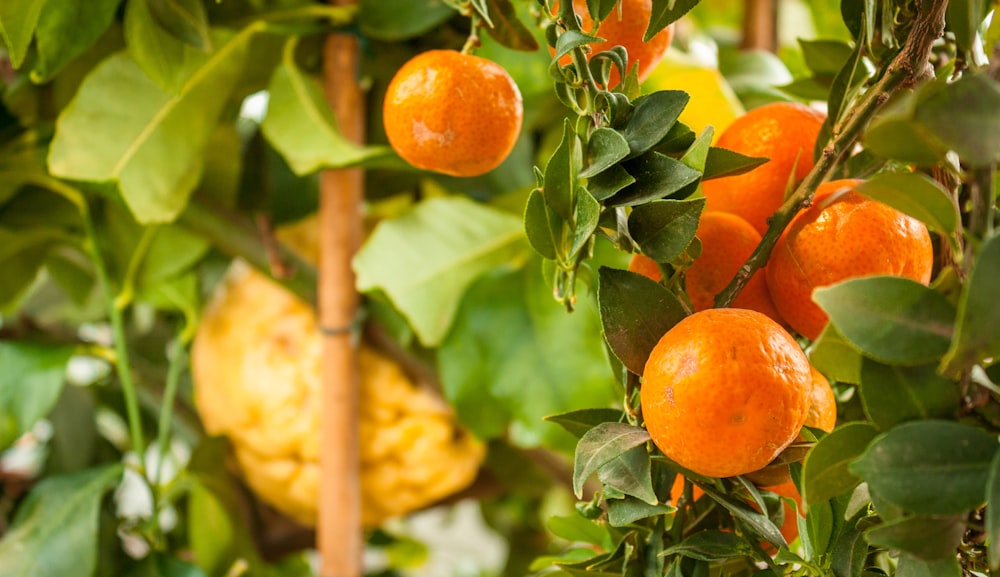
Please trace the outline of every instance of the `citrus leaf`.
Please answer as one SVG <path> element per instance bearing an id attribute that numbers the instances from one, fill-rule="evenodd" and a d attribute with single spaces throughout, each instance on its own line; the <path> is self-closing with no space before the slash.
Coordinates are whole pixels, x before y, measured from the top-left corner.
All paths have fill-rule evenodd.
<path id="1" fill-rule="evenodd" d="M 651 152 L 625 163 L 625 170 L 634 177 L 635 182 L 625 187 L 605 202 L 606 206 L 636 206 L 657 199 L 668 197 L 687 190 L 687 186 L 697 181 L 701 177 L 701 173 L 670 157 L 656 152 Z"/>
<path id="2" fill-rule="evenodd" d="M 727 495 L 719 493 L 713 486 L 700 482 L 695 483 L 710 497 L 726 509 L 737 519 L 744 523 L 761 537 L 776 547 L 787 547 L 787 543 L 778 528 L 766 515 L 759 512 L 742 502 L 734 500 Z"/>
<path id="3" fill-rule="evenodd" d="M 854 52 L 848 43 L 834 40 L 806 40 L 799 38 L 798 40 L 806 66 L 815 74 L 837 75 Z"/>
<path id="4" fill-rule="evenodd" d="M 594 198 L 599 201 L 606 200 L 625 188 L 636 182 L 636 178 L 631 175 L 620 165 L 613 165 L 613 166 L 590 178 L 588 184 L 589 191 Z"/>
<path id="5" fill-rule="evenodd" d="M 19 507 L 16 517 L 0 542 L 0 567 L 4 568 L 4 577 L 61 577 L 67 575 L 92 575 L 97 565 L 98 526 L 100 506 L 104 493 L 121 479 L 123 467 L 116 463 L 65 475 L 48 476 L 32 489 L 27 498 Z"/>
<path id="6" fill-rule="evenodd" d="M 733 533 L 709 530 L 704 530 L 687 537 L 679 544 L 666 548 L 660 555 L 679 555 L 705 561 L 716 561 L 744 557 L 754 557 L 754 550 L 744 538 Z"/>
<path id="7" fill-rule="evenodd" d="M 704 173 L 702 179 L 706 180 L 719 177 L 740 175 L 766 163 L 770 159 L 759 157 L 750 157 L 728 149 L 717 147 L 711 147 L 708 152 L 705 163 Z"/>
<path id="8" fill-rule="evenodd" d="M 662 90 L 647 95 L 639 99 L 634 103 L 635 107 L 622 133 L 630 149 L 629 158 L 638 157 L 651 149 L 666 137 L 677 120 L 690 98 L 687 93 L 679 90 Z"/>
<path id="9" fill-rule="evenodd" d="M 398 41 L 419 36 L 437 27 L 456 14 L 455 10 L 441 0 L 360 0 L 357 23 L 364 36 L 387 41 Z"/>
<path id="10" fill-rule="evenodd" d="M 555 260 L 557 256 L 555 240 L 557 229 L 561 234 L 562 222 L 545 203 L 543 196 L 538 190 L 533 190 L 530 194 L 526 204 L 524 222 L 526 235 L 533 248 L 542 256 L 550 260 Z"/>
<path id="11" fill-rule="evenodd" d="M 985 501 L 989 503 L 1000 503 L 1000 452 L 999 450 L 992 460 L 986 486 Z M 986 507 L 985 516 L 986 533 L 987 543 L 1000 543 L 1000 507 Z M 1000 547 L 992 547 L 987 550 L 988 563 L 992 571 L 1000 570 Z"/>
<path id="12" fill-rule="evenodd" d="M 702 132 L 688 148 L 680 160 L 684 165 L 703 173 L 707 160 L 708 153 L 711 149 L 711 144 L 714 134 L 714 128 L 710 126 L 705 128 Z"/>
<path id="13" fill-rule="evenodd" d="M 921 173 L 907 172 L 903 173 L 882 173 L 857 185 L 855 190 L 875 200 L 888 205 L 922 222 L 932 231 L 950 235 L 956 231 L 959 223 L 959 216 L 957 208 L 945 189 L 936 181 Z"/>
<path id="14" fill-rule="evenodd" d="M 49 414 L 58 400 L 63 388 L 66 366 L 75 349 L 71 346 L 53 346 L 17 341 L 0 341 L 0 365 L 3 369 L 0 373 L 0 451 L 7 449 L 39 420 Z"/>
<path id="15" fill-rule="evenodd" d="M 608 523 L 613 527 L 623 527 L 640 520 L 655 516 L 668 516 L 677 510 L 672 505 L 662 504 L 651 505 L 645 501 L 632 497 L 627 496 L 622 499 L 607 499 Z"/>
<path id="16" fill-rule="evenodd" d="M 956 549 L 961 541 L 966 529 L 964 515 L 942 517 L 906 517 L 877 526 L 865 532 L 865 536 L 869 544 L 907 553 L 919 559 L 930 561 L 953 557 Z"/>
<path id="17" fill-rule="evenodd" d="M 567 221 L 571 221 L 575 205 L 575 199 L 579 192 L 580 184 L 578 178 L 578 174 L 582 164 L 582 152 L 580 140 L 567 119 L 564 123 L 562 139 L 559 146 L 549 159 L 544 172 L 544 189 L 543 194 L 547 205 L 553 209 L 558 216 Z"/>
<path id="18" fill-rule="evenodd" d="M 614 354 L 630 372 L 641 375 L 649 355 L 662 336 L 686 315 L 683 307 L 674 295 L 660 284 L 637 273 L 602 266 L 599 270 L 598 299 L 605 338 Z"/>
<path id="19" fill-rule="evenodd" d="M 159 0 L 137 0 L 126 4 L 124 30 L 126 43 L 130 57 L 161 90 L 169 94 L 176 94 L 209 56 L 210 47 L 200 48 L 188 43 L 172 34 L 162 26 L 154 15 L 151 5 Z"/>
<path id="20" fill-rule="evenodd" d="M 580 251 L 587 245 L 599 224 L 601 213 L 601 207 L 598 201 L 585 189 L 581 188 L 578 192 L 575 202 L 572 234 L 570 247 L 566 254 L 570 260 L 575 260 Z"/>
<path id="21" fill-rule="evenodd" d="M 571 542 L 588 543 L 604 548 L 611 546 L 610 536 L 605 528 L 579 515 L 570 515 L 564 516 L 556 515 L 549 518 L 546 524 L 549 530 L 556 536 Z"/>
<path id="22" fill-rule="evenodd" d="M 852 462 L 865 451 L 870 443 L 877 435 L 876 429 L 867 423 L 849 423 L 838 428 L 818 441 L 806 456 L 803 467 L 801 490 L 803 504 L 807 509 L 813 504 L 820 503 L 849 491 L 859 483 L 861 479 L 849 469 Z"/>
<path id="23" fill-rule="evenodd" d="M 554 58 L 557 61 L 569 53 L 574 49 L 591 43 L 602 42 L 601 38 L 580 33 L 574 30 L 568 30 L 559 36 L 556 44 Z"/>
<path id="24" fill-rule="evenodd" d="M 32 67 L 31 78 L 33 82 L 41 84 L 49 81 L 69 63 L 89 49 L 112 23 L 120 0 L 99 0 L 83 3 L 72 0 L 48 0 L 43 3 L 37 26 L 35 42 L 37 55 Z"/>
<path id="25" fill-rule="evenodd" d="M 839 332 L 834 324 L 828 323 L 818 339 L 811 344 L 807 352 L 811 363 L 815 368 L 832 380 L 837 382 L 855 384 L 861 384 L 861 368 L 863 357 Z"/>
<path id="26" fill-rule="evenodd" d="M 900 555 L 896 570 L 895 577 L 961 577 L 965 574 L 962 570 L 955 556 L 935 561 L 924 561 L 906 553 Z"/>
<path id="27" fill-rule="evenodd" d="M 0 36 L 6 44 L 12 66 L 16 69 L 20 67 L 24 60 L 37 26 L 44 3 L 36 0 L 4 0 L 0 5 Z"/>
<path id="28" fill-rule="evenodd" d="M 995 235 L 984 242 L 980 248 L 973 270 L 959 300 L 958 317 L 953 339 L 947 352 L 942 361 L 942 370 L 948 373 L 955 373 L 970 367 L 984 359 L 1000 356 L 1000 309 L 996 305 L 996 297 L 1000 292 L 1000 235 Z"/>
<path id="29" fill-rule="evenodd" d="M 994 436 L 969 426 L 955 422 L 926 420 L 902 424 L 877 437 L 862 456 L 851 465 L 850 471 L 867 481 L 871 491 L 892 504 L 920 515 L 947 515 L 963 513 L 981 505 L 985 498 L 985 488 L 991 464 L 997 450 L 997 444 Z"/>
<path id="30" fill-rule="evenodd" d="M 544 420 L 556 423 L 578 438 L 596 425 L 607 422 L 620 422 L 622 415 L 621 410 L 606 408 L 595 408 L 591 409 L 583 409 L 547 416 Z"/>
<path id="31" fill-rule="evenodd" d="M 983 0 L 951 0 L 948 5 L 946 11 L 946 20 L 948 29 L 952 31 L 959 46 L 963 50 L 970 51 L 974 49 L 977 35 L 983 20 L 990 10 L 990 3 Z"/>
<path id="32" fill-rule="evenodd" d="M 510 0 L 488 0 L 488 11 L 492 24 L 486 27 L 486 32 L 500 44 L 514 50 L 529 52 L 538 51 L 539 45 L 531 32 L 519 19 L 515 7 Z"/>
<path id="33" fill-rule="evenodd" d="M 573 488 L 577 497 L 581 499 L 583 492 L 583 486 L 587 479 L 602 466 L 632 449 L 645 443 L 650 439 L 649 434 L 645 429 L 622 423 L 602 423 L 589 430 L 579 441 L 575 452 L 574 463 Z"/>
<path id="34" fill-rule="evenodd" d="M 913 367 L 888 366 L 869 359 L 863 359 L 861 370 L 861 397 L 866 415 L 880 430 L 887 430 L 900 423 L 911 420 L 955 417 L 960 405 L 960 397 L 957 389 L 952 382 L 937 375 L 932 364 Z"/>
<path id="35" fill-rule="evenodd" d="M 629 152 L 628 143 L 620 133 L 610 128 L 602 127 L 593 132 L 588 143 L 584 169 L 578 174 L 582 178 L 589 178 L 606 170 L 628 156 Z"/>
<path id="36" fill-rule="evenodd" d="M 949 149 L 955 151 L 964 162 L 974 167 L 982 167 L 995 163 L 1000 155 L 1000 86 L 985 73 L 974 72 L 963 75 L 957 82 L 946 84 L 936 91 L 937 85 L 923 91 L 926 95 L 918 105 L 913 120 L 933 134 Z"/>
<path id="37" fill-rule="evenodd" d="M 652 485 L 651 471 L 649 454 L 645 446 L 641 445 L 634 448 L 606 463 L 598 469 L 598 478 L 605 486 L 605 490 L 613 489 L 625 495 L 634 497 L 651 505 L 657 505 L 657 498 Z"/>
<path id="38" fill-rule="evenodd" d="M 204 6 L 200 0 L 149 0 L 149 11 L 157 23 L 172 36 L 200 50 L 206 51 L 211 49 L 210 29 Z"/>
<path id="39" fill-rule="evenodd" d="M 674 22 L 678 20 L 693 8 L 699 4 L 700 0 L 652 0 L 652 7 L 650 21 L 643 37 L 643 41 L 647 42 L 651 39 L 659 32 Z"/>
<path id="40" fill-rule="evenodd" d="M 694 238 L 696 233 L 700 217 L 705 205 L 705 198 L 689 200 L 658 200 L 635 207 L 629 216 L 628 223 L 629 234 L 645 255 L 658 262 L 670 262 L 684 252 Z"/>
<path id="41" fill-rule="evenodd" d="M 447 333 L 466 288 L 480 275 L 498 266 L 523 259 L 526 250 L 521 219 L 462 197 L 429 198 L 398 218 L 380 221 L 354 260 L 358 291 L 369 292 L 379 289 L 384 291 L 399 311 L 406 317 L 423 344 L 430 346 L 438 345 Z"/>
<path id="42" fill-rule="evenodd" d="M 841 334 L 865 355 L 890 364 L 917 364 L 936 360 L 947 351 L 950 345 L 956 311 L 943 295 L 915 281 L 901 277 L 878 276 L 851 279 L 828 287 L 816 288 L 812 297 L 828 315 Z"/>

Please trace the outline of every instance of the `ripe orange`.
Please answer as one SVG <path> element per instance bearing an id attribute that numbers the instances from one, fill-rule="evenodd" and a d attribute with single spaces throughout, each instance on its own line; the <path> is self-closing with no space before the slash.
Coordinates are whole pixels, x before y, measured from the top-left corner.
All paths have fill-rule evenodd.
<path id="1" fill-rule="evenodd" d="M 840 180 L 826 183 L 818 189 L 812 206 L 796 215 L 775 245 L 767 270 L 768 287 L 778 311 L 791 327 L 808 338 L 816 340 L 829 318 L 812 299 L 813 290 L 852 278 L 875 275 L 890 275 L 908 278 L 926 285 L 930 280 L 933 263 L 933 250 L 930 236 L 924 224 L 887 205 L 872 200 L 852 190 L 858 180 Z"/>
<path id="2" fill-rule="evenodd" d="M 822 430 L 829 433 L 836 427 L 837 409 L 836 398 L 827 378 L 811 365 L 812 382 L 809 392 L 810 401 L 804 425 Z"/>
<path id="3" fill-rule="evenodd" d="M 618 45 L 623 46 L 627 50 L 629 70 L 638 62 L 638 78 L 640 82 L 646 79 L 665 54 L 670 45 L 673 35 L 673 24 L 656 33 L 648 42 L 643 42 L 643 37 L 650 21 L 652 10 L 652 0 L 623 0 L 600 25 L 596 32 L 592 31 L 593 21 L 589 13 L 586 0 L 574 0 L 574 12 L 581 17 L 584 33 L 592 33 L 606 41 L 592 44 L 590 56 Z M 608 86 L 613 87 L 619 83 L 619 74 L 616 67 L 612 67 Z M 572 61 L 571 55 L 567 55 L 560 59 L 560 63 L 565 66 Z"/>
<path id="4" fill-rule="evenodd" d="M 523 106 L 520 91 L 511 77 L 501 66 L 486 59 L 449 50 L 431 50 L 417 55 L 402 66 L 389 84 L 383 105 L 383 122 L 390 145 L 405 160 L 415 167 L 461 177 L 475 176 L 488 172 L 498 166 L 510 153 L 519 135 L 523 118 Z"/>
<path id="5" fill-rule="evenodd" d="M 641 405 L 646 427 L 655 445 L 668 457 L 683 467 L 705 476 L 724 477 L 744 474 L 763 468 L 796 438 L 806 418 L 812 376 L 808 360 L 794 339 L 777 323 L 761 313 L 740 309 L 710 309 L 695 313 L 679 322 L 662 337 L 651 353 L 644 369 L 641 392 Z"/>
<path id="6" fill-rule="evenodd" d="M 780 102 L 765 105 L 752 109 L 732 123 L 720 136 L 717 145 L 749 156 L 770 158 L 768 162 L 744 174 L 703 181 L 702 189 L 707 201 L 707 210 L 729 212 L 743 217 L 763 235 L 767 227 L 767 220 L 783 202 L 790 175 L 795 168 L 794 183 L 801 180 L 813 169 L 813 150 L 821 127 L 825 119 L 824 114 L 802 104 Z"/>
<path id="7" fill-rule="evenodd" d="M 749 257 L 761 240 L 761 235 L 746 221 L 735 215 L 722 212 L 704 212 L 701 217 L 696 234 L 702 244 L 702 252 L 686 272 L 686 290 L 696 311 L 713 308 L 715 296 L 725 288 Z M 735 300 L 731 306 L 761 312 L 779 323 L 783 322 L 771 300 L 763 271 L 758 271 Z M 647 256 L 636 254 L 630 262 L 629 271 L 637 272 L 657 281 L 661 279 L 661 273 L 655 262 Z"/>
<path id="8" fill-rule="evenodd" d="M 685 479 L 682 475 L 677 474 L 672 485 L 670 493 L 671 502 L 675 505 L 682 495 L 683 494 Z M 692 490 L 692 497 L 695 502 L 705 493 L 702 489 L 696 485 L 693 485 Z"/>

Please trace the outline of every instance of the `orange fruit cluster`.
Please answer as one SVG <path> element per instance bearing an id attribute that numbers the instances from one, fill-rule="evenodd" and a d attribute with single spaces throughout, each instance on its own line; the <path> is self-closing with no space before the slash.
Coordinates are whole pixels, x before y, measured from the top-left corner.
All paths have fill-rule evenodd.
<path id="1" fill-rule="evenodd" d="M 399 156 L 415 167 L 460 177 L 477 176 L 493 170 L 510 154 L 520 133 L 523 120 L 523 103 L 519 89 L 509 74 L 498 64 L 480 57 L 451 50 L 432 50 L 419 54 L 404 64 L 389 83 L 383 106 L 383 123 L 389 143 Z"/>

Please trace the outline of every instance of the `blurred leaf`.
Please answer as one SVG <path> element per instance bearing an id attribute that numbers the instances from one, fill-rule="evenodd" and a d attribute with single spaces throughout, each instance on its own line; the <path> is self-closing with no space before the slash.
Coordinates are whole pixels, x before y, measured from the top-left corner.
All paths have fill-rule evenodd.
<path id="1" fill-rule="evenodd" d="M 962 540 L 966 527 L 964 515 L 942 517 L 907 517 L 880 525 L 865 532 L 869 544 L 907 553 L 917 558 L 928 561 L 950 558 L 954 558 L 956 548 Z"/>
<path id="2" fill-rule="evenodd" d="M 841 334 L 865 355 L 890 364 L 917 364 L 936 360 L 947 351 L 950 344 L 955 316 L 955 311 L 950 302 L 941 294 L 915 281 L 899 277 L 880 276 L 851 279 L 832 286 L 815 289 L 813 298 L 829 316 Z"/>
<path id="3" fill-rule="evenodd" d="M 15 341 L 0 341 L 0 388 L 0 452 L 6 449 L 33 427 L 38 420 L 48 415 L 58 400 L 63 388 L 66 365 L 76 349 L 72 346 L 55 346 Z"/>
<path id="4" fill-rule="evenodd" d="M 634 448 L 644 444 L 650 439 L 649 434 L 645 429 L 622 423 L 601 423 L 590 430 L 579 440 L 575 453 L 573 483 L 574 492 L 578 498 L 582 497 L 584 484 L 589 477 L 601 467 Z"/>
<path id="5" fill-rule="evenodd" d="M 931 231 L 949 235 L 953 234 L 957 229 L 959 222 L 958 208 L 941 184 L 924 174 L 915 172 L 903 172 L 899 173 L 883 173 L 861 183 L 854 189 L 875 200 L 888 205 L 924 223 Z"/>
<path id="6" fill-rule="evenodd" d="M 0 33 L 9 53 L 12 66 L 16 69 L 20 67 L 24 60 L 36 29 L 44 2 L 36 0 L 4 0 L 0 5 Z"/>
<path id="7" fill-rule="evenodd" d="M 610 548 L 612 544 L 606 529 L 579 515 L 553 516 L 547 520 L 547 527 L 556 536 L 571 542 L 588 543 L 604 548 Z"/>
<path id="8" fill-rule="evenodd" d="M 657 504 L 657 498 L 652 485 L 652 481 L 649 454 L 644 444 L 635 447 L 601 466 L 598 470 L 598 479 L 607 487 L 619 491 L 625 495 L 634 497 L 652 505 Z"/>
<path id="9" fill-rule="evenodd" d="M 628 217 L 629 234 L 645 255 L 658 262 L 670 262 L 684 252 L 694 238 L 698 227 L 699 219 L 705 205 L 705 198 L 689 200 L 655 200 L 647 204 L 636 206 Z"/>
<path id="10" fill-rule="evenodd" d="M 541 273 L 539 261 L 532 261 L 518 272 L 485 276 L 473 285 L 462 300 L 454 325 L 438 349 L 437 360 L 445 396 L 455 407 L 460 420 L 480 438 L 491 438 L 503 434 L 509 423 L 513 428 L 511 435 L 517 444 L 534 446 L 544 441 L 550 448 L 572 448 L 572 438 L 544 417 L 592 407 L 611 407 L 616 400 L 606 350 L 600 338 L 600 323 L 591 299 L 580 298 L 572 315 L 552 301 L 551 288 Z"/>
<path id="11" fill-rule="evenodd" d="M 962 570 L 956 557 L 952 557 L 935 561 L 924 561 L 905 553 L 900 555 L 896 570 L 895 577 L 961 577 L 965 574 Z"/>
<path id="12" fill-rule="evenodd" d="M 751 157 L 723 148 L 713 147 L 709 149 L 706 161 L 702 180 L 743 174 L 755 168 L 768 162 L 769 158 Z"/>
<path id="13" fill-rule="evenodd" d="M 268 88 L 270 95 L 267 114 L 260 126 L 263 134 L 298 176 L 304 176 L 325 168 L 341 168 L 355 166 L 371 166 L 395 157 L 390 148 L 383 146 L 360 146 L 350 141 L 341 134 L 336 120 L 317 80 L 304 74 L 295 63 L 292 48 L 296 40 L 289 40 L 282 63 L 275 71 Z"/>
<path id="14" fill-rule="evenodd" d="M 798 42 L 801 48 L 806 65 L 814 74 L 835 76 L 848 61 L 854 51 L 849 44 L 840 41 L 830 40 L 805 40 L 799 37 Z"/>
<path id="15" fill-rule="evenodd" d="M 687 186 L 697 181 L 701 176 L 701 172 L 694 170 L 677 160 L 657 152 L 651 152 L 625 163 L 625 169 L 635 178 L 635 182 L 622 189 L 606 202 L 606 206 L 636 206 L 652 200 L 668 197 L 685 190 Z"/>
<path id="16" fill-rule="evenodd" d="M 53 436 L 48 443 L 48 457 L 46 461 L 46 474 L 51 475 L 78 471 L 87 467 L 93 462 L 97 452 L 99 437 L 96 420 L 96 405 L 93 388 L 78 386 L 63 387 L 60 397 L 47 418 L 52 425 Z"/>
<path id="17" fill-rule="evenodd" d="M 358 290 L 365 292 L 382 289 L 397 308 L 409 321 L 423 344 L 433 346 L 441 342 L 447 333 L 466 289 L 477 277 L 489 270 L 524 258 L 526 247 L 520 219 L 462 197 L 442 197 L 425 200 L 410 211 L 396 218 L 380 222 L 354 259 Z"/>
<path id="18" fill-rule="evenodd" d="M 630 150 L 628 143 L 620 133 L 610 128 L 600 127 L 591 134 L 587 147 L 585 162 L 585 168 L 578 173 L 580 178 L 589 178 L 606 170 L 628 156 Z"/>
<path id="19" fill-rule="evenodd" d="M 538 43 L 530 31 L 519 19 L 515 7 L 510 0 L 488 0 L 488 13 L 493 26 L 486 26 L 487 33 L 501 44 L 511 49 L 531 52 L 539 49 Z"/>
<path id="20" fill-rule="evenodd" d="M 0 565 L 4 570 L 5 577 L 63 577 L 69 575 L 93 575 L 97 560 L 98 514 L 103 495 L 121 479 L 123 469 L 120 464 L 115 463 L 67 475 L 49 476 L 35 486 L 18 509 L 13 522 L 0 542 Z"/>
<path id="21" fill-rule="evenodd" d="M 645 501 L 632 497 L 627 496 L 622 499 L 607 499 L 608 523 L 613 527 L 623 527 L 640 520 L 655 516 L 670 516 L 677 508 L 667 504 L 651 505 Z"/>
<path id="22" fill-rule="evenodd" d="M 693 8 L 699 4 L 700 0 L 652 0 L 652 10 L 649 24 L 644 34 L 643 41 L 648 42 L 654 36 L 669 25 L 678 20 Z"/>
<path id="23" fill-rule="evenodd" d="M 985 499 L 986 503 L 1000 503 L 1000 452 L 999 450 L 992 460 L 986 486 Z M 987 543 L 1000 543 L 1000 507 L 986 507 L 985 514 L 985 527 Z M 996 571 L 1000 566 L 1000 547 L 993 546 L 987 549 L 987 558 L 991 570 Z"/>
<path id="24" fill-rule="evenodd" d="M 804 462 L 801 486 L 802 501 L 807 508 L 813 504 L 820 503 L 849 491 L 859 483 L 861 479 L 849 469 L 852 462 L 865 451 L 877 434 L 876 429 L 869 424 L 856 422 L 843 425 L 821 439 L 817 443 L 807 455 Z"/>
<path id="25" fill-rule="evenodd" d="M 954 373 L 963 370 L 984 359 L 1000 356 L 1000 309 L 996 305 L 996 297 L 1000 292 L 1000 235 L 994 235 L 981 245 L 973 270 L 959 300 L 958 319 L 955 329 L 953 340 L 942 362 L 942 370 L 948 373 Z"/>
<path id="26" fill-rule="evenodd" d="M 175 36 L 162 26 L 153 12 L 152 5 L 160 0 L 134 0 L 127 3 L 125 12 L 124 33 L 129 56 L 155 85 L 164 92 L 170 94 L 179 93 L 185 84 L 202 65 L 209 56 L 210 46 L 198 47 Z"/>
<path id="27" fill-rule="evenodd" d="M 125 577 L 206 577 L 206 573 L 202 571 L 199 567 L 162 552 L 155 551 L 141 560 L 133 570 L 129 571 Z"/>
<path id="28" fill-rule="evenodd" d="M 50 172 L 57 177 L 89 181 L 118 180 L 124 200 L 141 223 L 170 221 L 178 215 L 198 181 L 204 160 L 204 149 L 227 102 L 226 97 L 239 78 L 246 41 L 255 28 L 250 28 L 231 38 L 197 68 L 198 72 L 183 85 L 177 95 L 171 96 L 159 90 L 126 54 L 118 54 L 106 60 L 88 75 L 74 99 L 60 114 L 48 159 Z M 120 94 L 130 94 L 130 106 L 121 107 Z"/>
<path id="29" fill-rule="evenodd" d="M 594 408 L 577 410 L 555 415 L 546 416 L 544 420 L 556 423 L 578 438 L 596 425 L 607 422 L 620 422 L 623 413 L 619 410 L 608 408 Z"/>
<path id="30" fill-rule="evenodd" d="M 199 567 L 208 575 L 223 575 L 237 557 L 236 527 L 230 513 L 214 493 L 200 484 L 195 484 L 188 496 L 188 530 L 192 551 Z"/>
<path id="31" fill-rule="evenodd" d="M 419 36 L 437 27 L 457 13 L 452 8 L 440 0 L 361 0 L 357 20 L 358 26 L 364 35 L 372 38 L 389 41 L 397 41 Z"/>
<path id="32" fill-rule="evenodd" d="M 687 537 L 679 544 L 666 548 L 660 555 L 680 555 L 706 561 L 716 561 L 744 557 L 754 558 L 755 552 L 746 539 L 733 533 L 709 530 L 704 530 Z"/>
<path id="33" fill-rule="evenodd" d="M 861 384 L 861 368 L 863 357 L 839 332 L 834 324 L 828 323 L 818 339 L 814 341 L 808 350 L 810 362 L 815 368 L 832 380 L 837 382 L 855 384 Z"/>
<path id="34" fill-rule="evenodd" d="M 888 502 L 920 515 L 947 515 L 964 513 L 981 505 L 985 500 L 985 487 L 991 464 L 997 450 L 996 437 L 967 425 L 949 421 L 926 421 L 906 422 L 877 437 L 865 453 L 851 465 L 850 470 L 867 481 L 872 492 L 877 493 Z"/>
<path id="35" fill-rule="evenodd" d="M 120 0 L 96 0 L 84 3 L 73 0 L 46 0 L 42 6 L 37 26 L 35 43 L 37 55 L 32 67 L 31 78 L 33 82 L 41 84 L 49 81 L 70 62 L 90 48 L 112 23 Z"/>
<path id="36" fill-rule="evenodd" d="M 957 81 L 937 90 L 928 90 L 916 110 L 914 121 L 926 127 L 948 148 L 957 152 L 963 161 L 974 167 L 986 166 L 996 162 L 1000 154 L 1000 85 L 985 73 L 974 72 L 964 75 Z"/>
<path id="37" fill-rule="evenodd" d="M 149 0 L 148 9 L 159 26 L 175 38 L 200 50 L 206 51 L 211 49 L 211 42 L 209 25 L 204 6 L 200 0 Z"/>
<path id="38" fill-rule="evenodd" d="M 984 0 L 950 0 L 946 10 L 946 21 L 948 28 L 955 34 L 955 39 L 962 50 L 974 50 L 976 36 L 985 16 L 989 13 L 991 2 L 984 2 Z"/>
<path id="39" fill-rule="evenodd" d="M 667 136 L 682 111 L 687 104 L 690 98 L 686 92 L 678 90 L 665 90 L 654 92 L 639 99 L 634 103 L 635 107 L 622 133 L 629 146 L 630 152 L 629 157 L 634 158 L 646 153 Z"/>
<path id="40" fill-rule="evenodd" d="M 544 189 L 543 194 L 547 205 L 552 208 L 559 217 L 566 221 L 572 221 L 576 198 L 580 191 L 581 185 L 578 179 L 578 174 L 582 165 L 582 154 L 580 138 L 573 130 L 567 118 L 564 123 L 561 143 L 549 159 L 544 172 Z"/>
<path id="41" fill-rule="evenodd" d="M 0 279 L 0 309 L 12 304 L 32 283 L 53 246 L 60 241 L 69 240 L 58 230 L 46 228 L 31 228 L 24 230 L 11 230 L 0 227 L 0 270 L 4 271 Z"/>
<path id="42" fill-rule="evenodd" d="M 598 299 L 600 307 L 604 336 L 613 352 L 629 371 L 641 376 L 650 353 L 665 333 L 686 316 L 684 308 L 673 294 L 660 284 L 637 273 L 602 266 L 599 271 Z"/>
<path id="43" fill-rule="evenodd" d="M 954 383 L 937 375 L 933 366 L 901 367 L 888 366 L 865 358 L 862 362 L 860 392 L 865 412 L 873 423 L 881 430 L 887 430 L 905 421 L 921 419 L 953 418 L 957 415 L 960 405 L 960 396 Z"/>

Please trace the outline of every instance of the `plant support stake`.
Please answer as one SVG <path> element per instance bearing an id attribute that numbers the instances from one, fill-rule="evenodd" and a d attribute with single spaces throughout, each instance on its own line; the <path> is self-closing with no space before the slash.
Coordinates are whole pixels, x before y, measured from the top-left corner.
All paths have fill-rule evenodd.
<path id="1" fill-rule="evenodd" d="M 322 577 L 361 577 L 363 541 L 361 522 L 360 471 L 358 422 L 359 404 L 356 340 L 359 303 L 351 261 L 360 246 L 362 235 L 363 172 L 360 168 L 325 170 L 321 175 L 320 208 L 319 319 L 323 332 L 321 442 L 321 475 L 317 537 Z M 334 32 L 327 36 L 324 48 L 324 86 L 327 98 L 345 138 L 360 144 L 364 139 L 364 110 L 361 89 L 357 81 L 358 39 L 354 34 Z M 352 0 L 331 0 L 331 4 L 342 6 L 353 4 Z"/>

